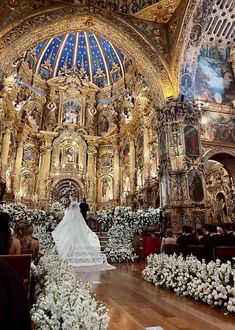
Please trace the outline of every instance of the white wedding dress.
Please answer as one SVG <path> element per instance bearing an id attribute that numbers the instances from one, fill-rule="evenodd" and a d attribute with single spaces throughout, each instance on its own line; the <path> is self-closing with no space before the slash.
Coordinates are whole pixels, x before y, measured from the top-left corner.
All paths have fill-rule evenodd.
<path id="1" fill-rule="evenodd" d="M 58 255 L 69 264 L 76 267 L 87 266 L 102 265 L 106 264 L 109 269 L 116 268 L 107 264 L 107 260 L 105 254 L 102 254 L 100 250 L 100 242 L 98 236 L 93 232 L 90 229 L 87 225 L 81 213 L 79 204 L 76 200 L 72 200 L 62 220 L 57 226 L 52 233 Z"/>

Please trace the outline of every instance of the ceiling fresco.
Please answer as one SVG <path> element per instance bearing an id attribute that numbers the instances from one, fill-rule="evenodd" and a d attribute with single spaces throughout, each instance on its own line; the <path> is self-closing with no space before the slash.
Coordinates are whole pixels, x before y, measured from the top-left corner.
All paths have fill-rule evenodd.
<path id="1" fill-rule="evenodd" d="M 25 54 L 25 60 L 30 68 L 37 74 L 46 80 L 53 78 L 72 68 L 76 68 L 87 79 L 95 83 L 101 88 L 111 84 L 124 76 L 130 65 L 130 60 L 127 59 L 122 51 L 114 46 L 113 44 L 100 36 L 88 31 L 89 32 L 74 32 L 69 34 L 57 36 L 57 37 L 44 40 L 39 43 Z M 100 77 L 103 79 L 96 79 Z M 102 80 L 102 86 L 100 85 Z"/>

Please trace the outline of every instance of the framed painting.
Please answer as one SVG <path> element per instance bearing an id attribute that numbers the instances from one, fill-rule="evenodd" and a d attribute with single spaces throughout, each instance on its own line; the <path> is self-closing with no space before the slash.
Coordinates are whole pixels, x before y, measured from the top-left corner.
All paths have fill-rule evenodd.
<path id="1" fill-rule="evenodd" d="M 199 147 L 199 138 L 197 129 L 193 126 L 191 125 L 187 125 L 184 129 L 185 148 L 186 154 L 188 156 L 199 156 L 200 152 Z"/>
<path id="2" fill-rule="evenodd" d="M 203 200 L 204 196 L 203 185 L 202 181 L 201 176 L 196 170 L 190 170 L 188 173 L 188 182 L 189 196 L 191 199 L 192 200 L 196 202 L 200 202 Z"/>
<path id="3" fill-rule="evenodd" d="M 199 212 L 193 212 L 192 215 L 192 227 L 194 230 L 198 228 L 202 228 L 205 223 L 205 213 Z"/>

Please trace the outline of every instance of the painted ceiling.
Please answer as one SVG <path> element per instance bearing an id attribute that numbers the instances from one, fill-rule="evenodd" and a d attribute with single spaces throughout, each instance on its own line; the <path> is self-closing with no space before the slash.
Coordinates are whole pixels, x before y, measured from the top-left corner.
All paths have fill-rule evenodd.
<path id="1" fill-rule="evenodd" d="M 44 40 L 39 43 L 31 50 L 30 50 L 25 58 L 30 68 L 34 68 L 35 73 L 40 75 L 43 79 L 47 80 L 58 76 L 73 68 L 77 70 L 86 78 L 100 87 L 104 87 L 112 84 L 124 76 L 128 66 L 130 63 L 121 50 L 115 47 L 112 43 L 97 35 L 91 32 L 74 32 L 72 33 L 58 36 L 50 39 Z M 102 86 L 99 86 L 100 81 L 102 81 Z"/>

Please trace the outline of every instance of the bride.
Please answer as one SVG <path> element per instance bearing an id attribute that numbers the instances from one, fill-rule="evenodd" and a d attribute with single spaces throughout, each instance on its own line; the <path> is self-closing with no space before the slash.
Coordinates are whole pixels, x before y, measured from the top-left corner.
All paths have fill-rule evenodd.
<path id="1" fill-rule="evenodd" d="M 89 229 L 81 213 L 80 208 L 80 204 L 75 198 L 71 197 L 70 199 L 71 201 L 69 206 L 62 220 L 57 226 L 52 233 L 58 255 L 72 266 L 83 266 L 98 265 L 102 264 L 107 263 L 106 256 L 100 252 L 100 242 L 97 235 Z"/>

